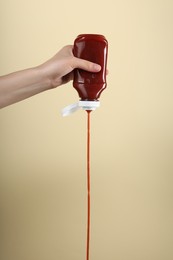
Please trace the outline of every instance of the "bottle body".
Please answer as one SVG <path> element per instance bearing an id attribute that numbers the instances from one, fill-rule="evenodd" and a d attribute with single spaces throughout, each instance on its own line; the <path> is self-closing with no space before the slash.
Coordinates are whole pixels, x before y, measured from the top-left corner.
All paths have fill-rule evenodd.
<path id="1" fill-rule="evenodd" d="M 79 69 L 75 69 L 74 74 L 73 86 L 77 91 L 82 101 L 98 101 L 102 91 L 107 87 L 106 78 L 107 55 L 108 51 L 108 43 L 105 37 L 101 35 L 93 34 L 80 34 L 76 39 L 74 43 L 73 53 L 76 57 L 90 61 L 98 64 L 101 65 L 101 69 L 99 72 L 95 73 L 89 72 Z"/>

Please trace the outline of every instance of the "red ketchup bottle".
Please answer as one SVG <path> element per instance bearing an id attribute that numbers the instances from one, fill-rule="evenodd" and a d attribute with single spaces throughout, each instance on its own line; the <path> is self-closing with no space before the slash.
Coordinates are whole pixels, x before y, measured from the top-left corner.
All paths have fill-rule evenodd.
<path id="1" fill-rule="evenodd" d="M 77 110 L 81 108 L 85 110 L 94 110 L 100 106 L 99 98 L 102 92 L 106 87 L 107 83 L 106 82 L 106 71 L 107 61 L 108 47 L 108 43 L 106 39 L 103 35 L 95 34 L 81 34 L 76 38 L 74 42 L 73 53 L 75 57 L 87 60 L 99 64 L 101 67 L 101 71 L 94 73 L 85 71 L 81 69 L 75 69 L 74 73 L 74 77 L 73 86 L 77 91 L 80 98 L 80 102 L 65 107 L 62 111 L 62 115 L 65 116 L 69 115 Z"/>
<path id="2" fill-rule="evenodd" d="M 93 110 L 100 105 L 99 98 L 102 92 L 107 86 L 106 79 L 107 54 L 108 52 L 108 43 L 106 39 L 103 35 L 95 34 L 81 34 L 75 39 L 74 44 L 73 53 L 76 57 L 90 61 L 98 64 L 102 67 L 100 71 L 95 73 L 85 71 L 81 69 L 75 69 L 74 73 L 74 77 L 73 86 L 77 91 L 79 95 L 80 99 L 79 106 L 86 110 Z"/>

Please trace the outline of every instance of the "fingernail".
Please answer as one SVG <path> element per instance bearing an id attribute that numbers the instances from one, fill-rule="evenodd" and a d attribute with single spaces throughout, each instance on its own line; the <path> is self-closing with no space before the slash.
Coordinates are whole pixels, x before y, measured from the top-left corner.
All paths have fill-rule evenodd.
<path id="1" fill-rule="evenodd" d="M 93 64 L 95 65 L 93 67 L 95 71 L 100 71 L 101 70 L 101 66 L 97 64 Z"/>

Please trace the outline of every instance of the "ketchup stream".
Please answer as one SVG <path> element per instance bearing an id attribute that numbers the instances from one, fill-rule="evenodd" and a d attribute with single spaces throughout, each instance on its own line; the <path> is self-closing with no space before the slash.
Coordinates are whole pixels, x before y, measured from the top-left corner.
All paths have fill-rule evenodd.
<path id="1" fill-rule="evenodd" d="M 86 252 L 86 260 L 89 260 L 90 244 L 90 115 L 91 111 L 88 110 L 87 113 L 87 235 Z"/>
<path id="2" fill-rule="evenodd" d="M 108 50 L 108 43 L 106 39 L 103 35 L 97 34 L 80 34 L 74 41 L 73 53 L 75 57 L 93 62 L 101 65 L 101 70 L 96 73 L 89 72 L 78 68 L 74 70 L 73 86 L 78 93 L 81 102 L 94 102 L 94 103 L 98 101 L 102 92 L 107 86 L 106 77 L 107 56 Z M 86 110 L 87 114 L 87 230 L 86 253 L 86 260 L 89 260 L 90 246 L 90 115 L 92 110 Z"/>

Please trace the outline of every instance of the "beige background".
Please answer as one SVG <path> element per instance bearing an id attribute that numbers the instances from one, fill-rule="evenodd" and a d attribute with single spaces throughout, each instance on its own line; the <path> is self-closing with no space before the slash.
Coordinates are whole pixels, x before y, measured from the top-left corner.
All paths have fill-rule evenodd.
<path id="1" fill-rule="evenodd" d="M 109 41 L 109 66 L 108 86 L 101 96 L 101 108 L 92 114 L 92 164 L 91 168 L 92 196 L 91 250 L 91 260 L 173 260 L 172 240 L 173 236 L 173 175 L 173 121 L 172 114 L 173 104 L 172 100 L 173 90 L 173 0 L 109 0 L 105 1 L 95 0 L 81 1 L 29 0 L 0 0 L 0 71 L 1 75 L 40 64 L 53 55 L 66 44 L 72 44 L 76 36 L 81 33 L 103 33 Z M 0 206 L 1 210 L 0 259 L 5 260 L 78 260 L 85 259 L 86 213 L 86 113 L 81 111 L 67 118 L 62 118 L 59 112 L 63 107 L 78 100 L 78 96 L 71 82 L 65 86 L 41 94 L 1 110 L 0 115 Z"/>

